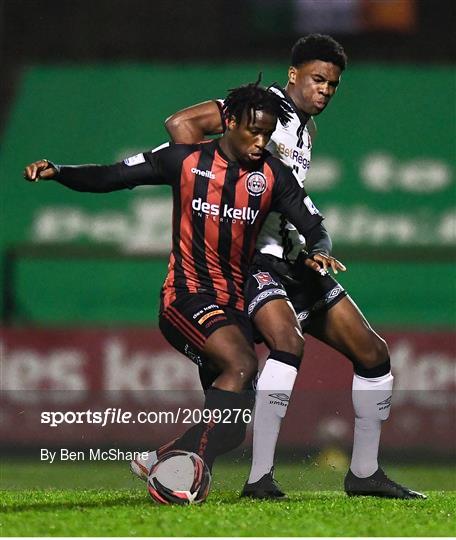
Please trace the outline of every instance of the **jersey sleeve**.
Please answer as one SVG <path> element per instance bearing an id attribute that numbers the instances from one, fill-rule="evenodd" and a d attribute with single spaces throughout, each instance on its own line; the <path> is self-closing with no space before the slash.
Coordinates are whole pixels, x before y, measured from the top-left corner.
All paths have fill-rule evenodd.
<path id="1" fill-rule="evenodd" d="M 299 185 L 291 170 L 273 158 L 274 160 L 273 168 L 275 175 L 275 182 L 273 190 L 272 209 L 284 215 L 297 229 L 303 236 L 308 237 L 311 230 L 322 222 L 323 217 L 310 198 L 305 189 Z"/>
<path id="2" fill-rule="evenodd" d="M 176 180 L 178 176 L 179 163 L 181 163 L 182 145 L 171 145 L 161 147 L 153 151 L 138 154 L 113 165 L 83 165 L 75 166 L 55 165 L 57 172 L 55 180 L 71 189 L 82 192 L 103 193 L 126 189 L 132 189 L 137 186 L 144 185 L 158 185 L 167 184 L 172 185 Z"/>

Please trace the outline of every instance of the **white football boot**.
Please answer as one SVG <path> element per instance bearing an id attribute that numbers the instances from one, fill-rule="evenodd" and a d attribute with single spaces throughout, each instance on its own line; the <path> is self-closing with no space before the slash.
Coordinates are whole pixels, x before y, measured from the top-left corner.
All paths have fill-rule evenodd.
<path id="1" fill-rule="evenodd" d="M 157 451 L 152 451 L 148 453 L 147 459 L 141 459 L 141 457 L 134 459 L 130 462 L 130 469 L 133 474 L 143 481 L 147 482 L 148 476 L 153 464 L 157 461 Z"/>

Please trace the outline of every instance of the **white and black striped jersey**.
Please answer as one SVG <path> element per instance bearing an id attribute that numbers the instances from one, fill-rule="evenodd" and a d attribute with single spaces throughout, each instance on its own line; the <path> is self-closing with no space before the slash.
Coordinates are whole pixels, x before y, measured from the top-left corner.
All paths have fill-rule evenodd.
<path id="1" fill-rule="evenodd" d="M 307 119 L 299 112 L 291 99 L 285 91 L 277 85 L 273 85 L 271 89 L 286 100 L 291 105 L 293 112 L 291 119 L 285 127 L 279 122 L 266 148 L 288 166 L 292 169 L 294 176 L 302 188 L 310 165 L 312 144 L 310 135 L 306 125 Z M 282 259 L 284 255 L 293 259 L 305 245 L 305 240 L 298 232 L 295 227 L 280 214 L 273 212 L 268 217 L 263 227 L 257 242 L 257 247 L 261 252 L 271 254 Z M 309 197 L 307 203 L 314 209 L 313 204 Z"/>

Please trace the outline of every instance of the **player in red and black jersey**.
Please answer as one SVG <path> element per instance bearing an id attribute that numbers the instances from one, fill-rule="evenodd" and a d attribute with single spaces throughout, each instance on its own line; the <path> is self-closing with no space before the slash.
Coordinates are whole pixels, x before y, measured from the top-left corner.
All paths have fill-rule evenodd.
<path id="1" fill-rule="evenodd" d="M 305 247 L 296 230 L 278 215 L 271 214 L 260 235 L 250 277 L 246 280 L 245 297 L 249 316 L 271 350 L 258 381 L 254 425 L 252 464 L 249 476 L 241 495 L 256 498 L 280 498 L 285 495 L 273 478 L 274 454 L 281 423 L 285 415 L 304 349 L 304 337 L 296 332 L 297 324 L 278 300 L 281 283 L 295 310 L 303 333 L 309 334 L 340 353 L 352 362 L 354 368 L 352 397 L 355 414 L 352 458 L 343 484 L 348 495 L 372 495 L 404 499 L 425 498 L 422 494 L 400 485 L 387 477 L 377 461 L 382 425 L 388 419 L 391 409 L 393 381 L 387 344 L 370 325 L 353 300 L 329 273 L 318 274 L 307 268 L 313 256 L 334 272 L 346 270 L 328 251 L 306 255 L 297 251 Z M 345 51 L 330 35 L 311 34 L 298 40 L 292 48 L 286 86 L 282 88 L 275 84 L 271 88 L 286 99 L 293 109 L 292 120 L 285 125 L 278 123 L 267 148 L 293 170 L 297 182 L 303 185 L 310 165 L 312 143 L 315 133 L 314 116 L 322 113 L 334 96 L 347 62 Z M 222 133 L 225 125 L 222 100 L 204 102 L 179 111 L 167 119 L 165 125 L 173 141 L 187 143 L 199 141 L 208 135 Z M 274 276 L 274 284 L 264 282 L 265 273 Z M 282 399 L 271 398 L 271 391 Z"/>
<path id="2" fill-rule="evenodd" d="M 259 231 L 268 213 L 273 210 L 283 213 L 305 237 L 309 251 L 325 249 L 328 237 L 322 222 L 323 218 L 312 204 L 304 189 L 295 182 L 289 169 L 264 149 L 279 120 L 285 124 L 289 116 L 288 104 L 279 96 L 255 83 L 231 91 L 225 102 L 228 121 L 225 134 L 218 141 L 189 145 L 176 145 L 137 155 L 115 165 L 58 166 L 46 160 L 35 162 L 25 167 L 26 180 L 52 179 L 71 189 L 95 193 L 101 193 L 150 184 L 170 184 L 173 192 L 173 240 L 168 273 L 162 291 L 160 328 L 171 344 L 199 365 L 206 394 L 205 409 L 244 409 L 252 405 L 251 395 L 248 391 L 257 372 L 257 360 L 252 345 L 251 326 L 244 311 L 243 288 Z M 239 445 L 246 434 L 242 416 L 238 422 L 228 423 L 201 422 L 189 430 L 173 444 L 173 448 L 195 451 L 211 466 L 216 456 Z M 322 270 L 318 261 L 311 261 L 314 271 Z M 268 281 L 272 277 L 265 275 L 258 278 Z"/>

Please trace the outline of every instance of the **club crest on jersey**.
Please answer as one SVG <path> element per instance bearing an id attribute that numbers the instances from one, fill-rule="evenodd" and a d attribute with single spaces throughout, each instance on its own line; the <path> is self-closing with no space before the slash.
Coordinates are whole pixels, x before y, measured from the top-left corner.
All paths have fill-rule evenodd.
<path id="1" fill-rule="evenodd" d="M 276 285 L 277 287 L 277 283 L 272 279 L 271 275 L 267 272 L 260 272 L 258 273 L 253 275 L 257 281 L 258 283 L 258 287 L 260 290 L 265 286 L 270 285 L 268 284 Z"/>
<path id="2" fill-rule="evenodd" d="M 247 177 L 245 186 L 248 193 L 253 196 L 260 196 L 266 191 L 267 187 L 267 180 L 264 174 L 260 172 L 251 172 Z"/>

